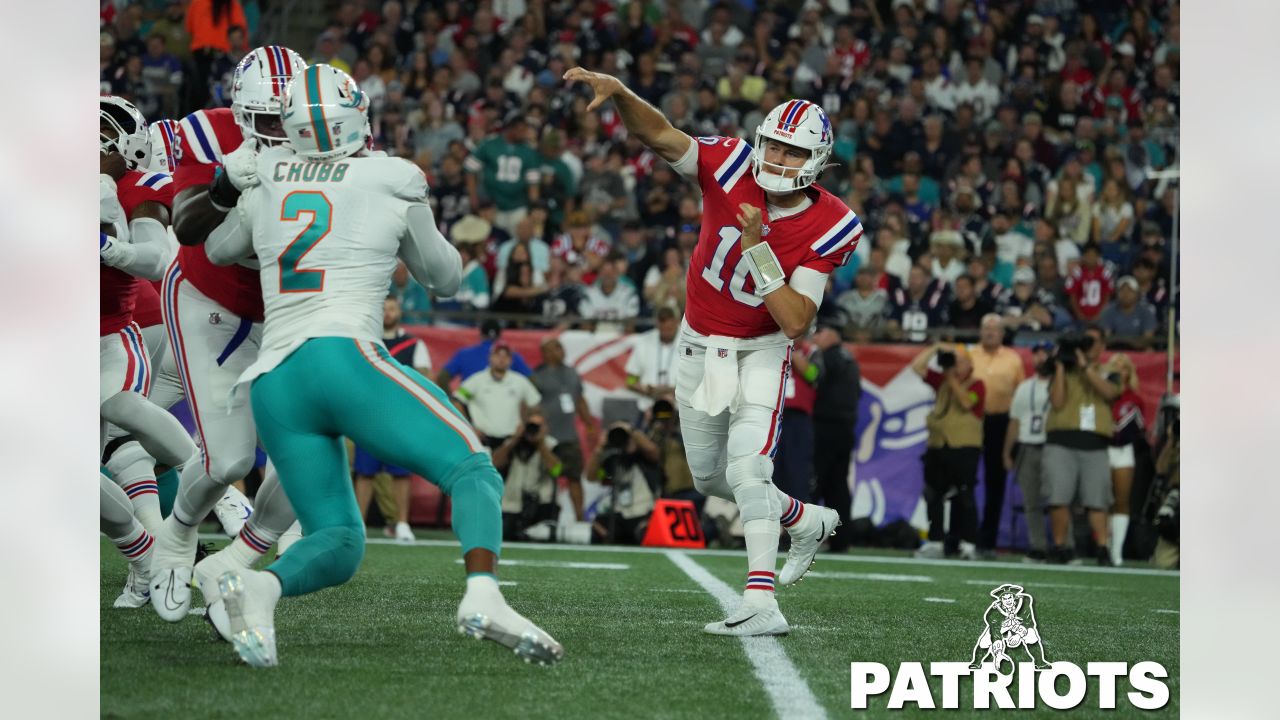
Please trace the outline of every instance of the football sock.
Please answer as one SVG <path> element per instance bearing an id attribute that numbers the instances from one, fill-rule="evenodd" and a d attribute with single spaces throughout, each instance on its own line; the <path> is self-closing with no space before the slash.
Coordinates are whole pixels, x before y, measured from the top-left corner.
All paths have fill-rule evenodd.
<path id="1" fill-rule="evenodd" d="M 797 525 L 803 519 L 804 513 L 804 503 L 793 498 L 778 490 L 781 500 L 782 512 L 780 518 L 780 525 L 784 528 L 789 530 Z"/>
<path id="2" fill-rule="evenodd" d="M 156 475 L 159 507 L 162 517 L 167 517 L 171 514 L 179 485 L 179 471 L 174 468 L 170 468 L 163 473 Z"/>
<path id="3" fill-rule="evenodd" d="M 154 471 L 154 459 L 149 456 L 136 441 L 130 441 L 117 449 L 107 460 L 107 468 L 116 484 L 124 491 L 132 504 L 133 514 L 146 530 L 153 535 L 158 532 L 162 519 L 159 502 L 158 488 Z"/>
<path id="4" fill-rule="evenodd" d="M 127 496 L 112 480 L 100 473 L 100 529 L 132 564 L 145 564 L 152 551 L 154 543 L 152 535 L 133 517 L 131 504 Z"/>
<path id="5" fill-rule="evenodd" d="M 766 518 L 746 521 L 743 525 L 748 559 L 748 577 L 743 597 L 745 602 L 760 603 L 774 601 L 774 590 L 779 530 L 779 520 Z"/>
<path id="6" fill-rule="evenodd" d="M 500 555 L 501 548 L 501 496 L 503 484 L 501 479 L 488 456 L 476 453 L 462 462 L 439 485 L 442 491 L 451 498 L 452 506 L 452 527 L 461 544 L 463 555 L 475 548 L 482 548 Z"/>
<path id="7" fill-rule="evenodd" d="M 1129 514 L 1114 514 L 1110 516 L 1109 550 L 1112 563 L 1117 566 L 1121 565 L 1123 560 L 1123 545 L 1129 525 Z"/>

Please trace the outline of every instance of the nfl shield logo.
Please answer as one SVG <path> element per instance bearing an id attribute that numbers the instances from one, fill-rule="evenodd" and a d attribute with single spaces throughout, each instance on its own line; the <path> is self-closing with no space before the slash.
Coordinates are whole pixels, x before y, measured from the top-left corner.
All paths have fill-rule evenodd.
<path id="1" fill-rule="evenodd" d="M 767 237 L 770 232 L 770 227 L 767 225 L 763 225 L 761 232 L 762 237 Z"/>
<path id="2" fill-rule="evenodd" d="M 719 358 L 726 358 L 728 354 L 728 349 L 717 349 L 717 354 Z"/>

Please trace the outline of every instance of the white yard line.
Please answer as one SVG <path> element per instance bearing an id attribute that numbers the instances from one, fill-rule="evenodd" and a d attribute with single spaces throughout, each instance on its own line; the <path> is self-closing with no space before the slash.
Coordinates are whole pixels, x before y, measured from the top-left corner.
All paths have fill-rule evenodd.
<path id="1" fill-rule="evenodd" d="M 956 600 L 952 598 L 926 597 L 922 600 L 926 602 L 936 603 L 940 603 L 951 604 L 956 603 Z"/>
<path id="2" fill-rule="evenodd" d="M 1180 614 L 1180 610 L 1168 609 L 1155 609 L 1154 612 L 1164 614 Z"/>
<path id="3" fill-rule="evenodd" d="M 1179 572 L 1149 568 L 1055 565 L 984 561 L 928 560 L 905 557 L 874 556 L 858 554 L 822 554 L 817 555 L 818 563 L 859 563 L 904 566 L 919 568 L 938 567 L 963 569 L 974 568 L 994 569 L 1012 573 L 1078 573 L 1122 575 L 1162 576 L 1177 579 Z M 668 551 L 663 548 L 623 546 L 575 545 L 544 543 L 503 543 L 503 549 L 636 554 L 662 554 Z M 367 538 L 366 544 L 411 547 L 459 547 L 457 540 L 440 540 L 420 539 L 411 544 L 397 542 L 393 538 Z M 746 557 L 743 550 L 704 549 L 682 551 L 692 556 L 719 556 L 741 558 Z M 200 540 L 226 541 L 230 538 L 220 533 L 200 533 Z"/>
<path id="4" fill-rule="evenodd" d="M 499 567 L 518 566 L 569 569 L 596 570 L 628 570 L 631 566 L 627 564 L 613 563 L 574 562 L 556 561 L 528 560 L 519 560 L 505 559 L 499 561 Z M 454 563 L 463 564 L 463 559 L 459 558 Z"/>
<path id="5" fill-rule="evenodd" d="M 805 579 L 812 578 L 843 579 L 873 581 L 930 583 L 935 580 L 928 576 L 875 573 L 862 573 L 831 571 L 827 572 L 810 570 L 804 577 Z"/>
<path id="6" fill-rule="evenodd" d="M 775 637 L 741 637 L 742 644 L 756 676 L 768 696 L 776 715 L 781 718 L 826 718 L 828 715 Z M 716 599 L 726 614 L 731 613 L 741 597 L 733 588 L 713 575 L 682 551 L 668 550 L 664 552 L 670 560 L 708 593 Z"/>

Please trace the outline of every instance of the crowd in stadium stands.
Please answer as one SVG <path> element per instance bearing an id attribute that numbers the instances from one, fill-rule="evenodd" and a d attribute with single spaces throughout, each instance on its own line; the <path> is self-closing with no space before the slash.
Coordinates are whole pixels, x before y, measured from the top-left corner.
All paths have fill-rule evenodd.
<path id="1" fill-rule="evenodd" d="M 370 98 L 375 147 L 416 162 L 428 175 L 437 220 L 464 257 L 464 285 L 455 298 L 432 298 L 401 271 L 392 288 L 412 322 L 473 323 L 476 309 L 503 314 L 509 327 L 635 328 L 666 306 L 682 314 L 687 266 L 698 237 L 701 205 L 695 188 L 631 136 L 609 104 L 587 113 L 590 91 L 584 84 L 566 88 L 560 76 L 574 65 L 612 73 L 691 136 L 753 136 L 768 110 L 791 96 L 815 101 L 830 115 L 835 137 L 833 162 L 818 181 L 856 210 L 866 230 L 851 260 L 831 276 L 821 317 L 847 340 L 925 343 L 946 336 L 977 340 L 984 316 L 999 315 L 1005 341 L 1031 345 L 1050 333 L 1091 328 L 1112 348 L 1145 349 L 1164 345 L 1172 300 L 1170 241 L 1176 225 L 1175 182 L 1150 172 L 1178 167 L 1179 5 L 1170 0 L 759 0 L 617 2 L 606 0 L 346 0 L 314 3 L 330 20 L 302 55 L 349 71 Z M 266 0 L 103 0 L 101 42 L 101 89 L 131 98 L 148 118 L 175 117 L 201 107 L 225 104 L 234 63 L 257 43 L 289 41 L 259 35 Z M 563 456 L 536 430 L 512 457 L 531 451 L 530 487 Z M 990 521 L 971 518 L 979 546 L 993 543 Z M 1007 418 L 1014 380 L 990 410 Z M 983 443 L 988 459 L 1001 455 L 1002 432 Z M 544 413 L 535 424 L 542 434 L 558 420 Z M 530 425 L 501 432 L 516 444 Z M 839 345 L 824 335 L 817 354 Z"/>
<path id="2" fill-rule="evenodd" d="M 565 88 L 560 75 L 575 64 L 616 74 L 690 135 L 752 135 L 765 112 L 788 96 L 819 102 L 833 120 L 836 160 L 819 181 L 857 210 L 866 231 L 853 260 L 832 277 L 827 299 L 846 313 L 846 338 L 924 342 L 943 326 L 973 331 L 986 312 L 1000 312 L 1010 330 L 1046 331 L 1097 323 L 1112 343 L 1139 349 L 1163 342 L 1168 316 L 1173 184 L 1147 175 L 1178 162 L 1179 7 L 1169 2 L 911 0 L 699 1 L 513 0 L 316 2 L 332 19 L 303 55 L 348 70 L 371 97 L 376 146 L 419 163 L 428 174 L 439 221 L 463 250 L 470 271 L 462 297 L 430 300 L 437 308 L 537 315 L 543 327 L 574 316 L 615 323 L 650 317 L 657 306 L 683 303 L 683 277 L 700 220 L 696 191 L 631 137 L 611 109 L 586 113 L 586 87 Z M 131 97 L 149 119 L 178 116 L 195 108 L 225 103 L 233 64 L 256 43 L 283 39 L 256 37 L 262 5 L 254 0 L 104 1 L 100 76 L 104 90 Z M 406 304 L 407 316 L 422 321 L 428 301 Z"/>

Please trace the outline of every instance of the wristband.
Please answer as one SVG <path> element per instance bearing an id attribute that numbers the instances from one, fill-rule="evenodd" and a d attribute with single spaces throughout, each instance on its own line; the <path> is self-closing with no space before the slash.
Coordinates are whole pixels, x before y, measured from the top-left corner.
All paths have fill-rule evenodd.
<path id="1" fill-rule="evenodd" d="M 240 196 L 241 192 L 232 184 L 223 167 L 219 166 L 215 171 L 215 176 L 207 191 L 211 204 L 218 210 L 225 213 L 230 211 L 236 204 Z"/>
<path id="2" fill-rule="evenodd" d="M 748 259 L 748 268 L 754 282 L 756 296 L 762 297 L 782 286 L 785 282 L 785 275 L 776 256 L 768 244 L 762 242 L 745 251 L 743 256 Z"/>

